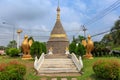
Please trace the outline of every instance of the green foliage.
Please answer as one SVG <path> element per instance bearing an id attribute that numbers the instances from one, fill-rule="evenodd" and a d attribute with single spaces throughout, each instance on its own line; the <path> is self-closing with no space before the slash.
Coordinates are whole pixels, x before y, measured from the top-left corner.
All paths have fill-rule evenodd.
<path id="1" fill-rule="evenodd" d="M 84 41 L 85 39 L 85 37 L 84 37 L 80 35 L 79 34 L 77 41 L 78 39 L 78 43 L 81 43 L 83 39 Z"/>
<path id="2" fill-rule="evenodd" d="M 16 48 L 10 48 L 6 50 L 6 54 L 12 57 L 18 56 L 18 55 L 20 52 L 20 50 Z"/>
<path id="3" fill-rule="evenodd" d="M 75 53 L 77 55 L 83 56 L 84 55 L 86 51 L 84 46 L 83 46 L 80 42 L 77 46 L 75 42 L 73 42 L 69 45 L 69 49 L 70 53 Z"/>
<path id="4" fill-rule="evenodd" d="M 0 45 L 0 50 L 5 50 L 6 48 L 7 47 L 1 46 Z"/>
<path id="5" fill-rule="evenodd" d="M 102 43 L 106 46 L 112 46 L 111 42 L 112 43 L 113 43 L 112 36 L 111 32 L 110 34 L 107 34 L 102 38 L 101 43 Z"/>
<path id="6" fill-rule="evenodd" d="M 119 61 L 115 60 L 99 60 L 95 62 L 93 66 L 93 71 L 95 72 L 96 76 L 101 77 L 99 78 L 103 78 L 109 80 L 118 80 L 118 79 L 120 76 L 120 65 Z"/>
<path id="7" fill-rule="evenodd" d="M 28 40 L 28 41 L 31 40 L 34 42 L 34 41 L 33 37 L 29 37 Z"/>
<path id="8" fill-rule="evenodd" d="M 73 41 L 71 42 L 80 43 L 81 43 L 83 39 L 84 40 L 86 38 L 80 35 L 76 38 L 73 36 Z"/>
<path id="9" fill-rule="evenodd" d="M 12 61 L 12 62 L 7 63 L 3 65 L 4 64 L 0 64 L 0 80 L 24 80 L 24 78 L 23 78 L 26 73 L 26 67 L 22 64 L 21 64 L 16 61 Z"/>
<path id="10" fill-rule="evenodd" d="M 120 39 L 119 41 L 120 35 L 120 20 L 118 20 L 113 24 L 115 25 L 111 28 L 111 32 L 110 33 L 105 35 L 101 41 L 102 42 L 107 46 L 112 46 L 110 47 L 115 46 L 116 46 L 120 45 Z"/>
<path id="11" fill-rule="evenodd" d="M 83 56 L 86 52 L 85 47 L 81 44 L 79 43 L 77 47 L 76 45 L 75 53 L 78 55 Z"/>
<path id="12" fill-rule="evenodd" d="M 100 48 L 101 49 L 106 47 L 105 42 L 104 44 L 101 40 L 101 42 L 94 42 L 94 44 L 95 48 L 99 49 Z"/>
<path id="13" fill-rule="evenodd" d="M 113 50 L 119 50 L 120 52 L 120 45 L 119 47 L 113 48 Z"/>
<path id="14" fill-rule="evenodd" d="M 11 40 L 7 46 L 7 48 L 17 48 L 17 43 L 14 39 L 12 42 Z"/>
<path id="15" fill-rule="evenodd" d="M 40 44 L 42 48 L 42 53 L 46 53 L 47 51 L 46 47 L 46 43 L 40 43 Z"/>
<path id="16" fill-rule="evenodd" d="M 109 56 L 113 56 L 109 54 L 110 50 L 106 48 L 94 48 L 94 50 L 92 52 L 93 56 L 96 57 L 98 57 Z"/>
<path id="17" fill-rule="evenodd" d="M 105 80 L 107 79 L 103 79 L 96 77 L 92 69 L 93 63 L 98 60 L 100 59 L 111 60 L 117 59 L 119 62 L 120 64 L 120 58 L 114 57 L 93 57 L 95 58 L 90 60 L 84 59 L 83 58 L 84 70 L 84 74 L 83 74 L 79 76 L 80 75 L 76 76 L 78 75 L 74 76 L 71 76 L 71 77 L 72 78 L 77 78 L 77 80 Z M 4 63 L 8 62 L 12 60 L 16 60 L 25 65 L 26 65 L 27 71 L 24 77 L 24 80 L 41 80 L 41 78 L 47 78 L 47 80 L 50 80 L 56 76 L 52 76 L 51 77 L 49 76 L 50 77 L 42 76 L 35 75 L 35 71 L 31 65 L 33 65 L 33 61 L 31 60 L 22 60 L 18 58 L 7 58 L 6 56 L 6 58 L 2 56 L 0 56 L 0 64 L 3 63 Z M 57 76 L 56 75 L 57 80 L 62 80 L 59 78 L 63 78 L 63 77 L 63 76 L 58 76 L 60 75 Z M 70 76 L 64 76 L 64 79 L 65 78 Z M 72 80 L 70 79 L 68 79 L 68 80 Z M 7 80 L 9 80 L 8 78 Z M 119 78 L 118 80 L 120 80 Z M 3 64 L 2 65 L 3 67 Z"/>
<path id="18" fill-rule="evenodd" d="M 37 41 L 33 42 L 33 43 L 30 49 L 30 54 L 33 56 L 37 55 L 36 56 L 42 55 L 41 54 L 40 49 L 41 49 L 38 41 Z"/>
<path id="19" fill-rule="evenodd" d="M 70 53 L 76 53 L 74 54 L 79 55 L 83 56 L 84 55 L 86 51 L 84 46 L 81 44 L 82 40 L 85 39 L 83 36 L 79 35 L 76 39 L 73 35 L 73 40 L 69 46 L 69 49 Z M 76 45 L 77 44 L 79 45 Z"/>
<path id="20" fill-rule="evenodd" d="M 108 47 L 107 49 L 105 43 L 104 44 L 101 40 L 101 42 L 94 42 L 94 50 L 92 52 L 93 56 L 96 57 L 108 56 L 112 56 L 108 53 L 110 52 L 110 48 Z"/>
<path id="21" fill-rule="evenodd" d="M 73 42 L 69 45 L 69 49 L 70 53 L 75 53 L 76 45 L 76 44 L 77 43 Z"/>
<path id="22" fill-rule="evenodd" d="M 35 56 L 39 57 L 43 52 L 46 53 L 46 44 L 45 43 L 41 43 L 37 41 L 33 42 L 33 43 L 30 49 L 30 54 L 34 57 Z"/>

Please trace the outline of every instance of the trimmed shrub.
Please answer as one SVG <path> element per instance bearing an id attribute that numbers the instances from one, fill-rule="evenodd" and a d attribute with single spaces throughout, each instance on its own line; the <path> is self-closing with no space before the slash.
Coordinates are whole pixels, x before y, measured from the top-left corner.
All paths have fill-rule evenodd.
<path id="1" fill-rule="evenodd" d="M 0 80 L 24 80 L 24 78 L 23 78 L 26 72 L 26 67 L 23 64 L 21 64 L 16 61 L 9 62 L 8 64 L 4 64 L 4 65 L 3 64 L 0 64 Z M 3 66 L 2 65 L 3 65 Z"/>
<path id="2" fill-rule="evenodd" d="M 12 57 L 18 56 L 18 55 L 20 52 L 20 50 L 16 48 L 10 48 L 6 50 L 6 54 Z"/>
<path id="3" fill-rule="evenodd" d="M 120 76 L 120 65 L 119 61 L 115 60 L 99 60 L 95 62 L 93 66 L 93 71 L 95 72 L 96 76 L 101 77 L 99 78 L 103 78 L 107 80 L 118 80 L 118 79 Z"/>

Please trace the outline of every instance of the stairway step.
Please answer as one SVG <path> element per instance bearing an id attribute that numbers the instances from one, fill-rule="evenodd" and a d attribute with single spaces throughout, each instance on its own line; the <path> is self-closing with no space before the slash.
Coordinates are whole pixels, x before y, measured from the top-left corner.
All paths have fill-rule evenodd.
<path id="1" fill-rule="evenodd" d="M 77 70 L 53 70 L 55 71 L 51 70 L 47 71 L 43 70 L 39 70 L 39 73 L 43 73 L 41 74 L 48 73 L 67 73 L 76 72 L 80 72 Z"/>
<path id="2" fill-rule="evenodd" d="M 73 61 L 70 59 L 45 59 L 45 61 L 59 61 L 57 60 L 62 61 Z"/>
<path id="3" fill-rule="evenodd" d="M 73 64 L 68 64 L 66 65 L 65 63 L 64 65 L 58 64 L 60 65 L 53 64 L 55 65 L 51 64 L 42 64 L 41 68 L 73 68 L 77 67 Z"/>
<path id="4" fill-rule="evenodd" d="M 63 73 L 70 72 L 80 72 L 75 68 L 41 68 L 39 71 L 39 73 L 58 73 L 65 72 Z"/>
<path id="5" fill-rule="evenodd" d="M 71 61 L 43 61 L 46 63 L 54 63 L 52 62 L 57 63 L 74 63 Z"/>
<path id="6" fill-rule="evenodd" d="M 50 64 L 57 65 L 61 64 L 62 65 L 66 65 L 73 64 L 74 65 L 73 61 L 70 59 L 66 59 L 68 60 L 64 59 L 63 60 L 61 59 L 45 59 L 43 64 Z"/>
<path id="7" fill-rule="evenodd" d="M 73 59 L 67 58 L 50 58 L 55 56 L 50 55 L 52 56 L 49 56 L 47 55 L 48 58 L 45 57 L 44 61 L 41 66 L 39 70 L 39 73 L 43 73 L 41 74 L 48 73 L 65 73 L 69 72 L 67 73 L 72 72 L 72 73 L 75 72 L 79 72 L 77 69 L 77 68 L 72 60 Z M 57 57 L 59 57 L 58 55 Z M 61 56 L 60 55 L 60 57 L 61 57 Z"/>
<path id="8" fill-rule="evenodd" d="M 58 64 L 64 65 L 75 64 L 71 62 L 43 62 L 43 64 L 50 64 L 57 65 L 55 64 L 60 65 Z"/>
<path id="9" fill-rule="evenodd" d="M 47 59 L 51 59 L 52 58 L 57 59 L 55 58 L 59 59 L 57 58 L 61 59 L 62 57 L 62 59 L 64 58 L 68 58 L 68 55 L 63 54 L 59 54 L 49 55 L 49 54 L 44 57 Z"/>
<path id="10" fill-rule="evenodd" d="M 72 69 L 76 70 L 78 68 L 40 68 L 40 70 L 74 70 Z"/>

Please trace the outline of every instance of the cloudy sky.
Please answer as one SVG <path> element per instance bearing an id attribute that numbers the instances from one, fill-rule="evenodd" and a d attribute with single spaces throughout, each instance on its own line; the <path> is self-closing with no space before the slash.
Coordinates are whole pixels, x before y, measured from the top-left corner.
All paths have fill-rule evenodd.
<path id="1" fill-rule="evenodd" d="M 56 10 L 58 3 L 58 1 L 56 0 L 0 0 L 0 43 L 0 47 L 1 45 L 5 45 L 6 46 L 9 42 L 9 41 L 13 40 L 13 30 L 14 32 L 14 39 L 17 40 L 17 35 L 16 31 L 17 29 L 21 29 L 24 31 L 21 33 L 21 37 L 20 40 L 22 41 L 24 37 L 25 33 L 26 34 L 30 36 L 33 36 L 34 39 L 40 41 L 47 41 L 49 37 L 50 33 L 50 32 L 54 26 L 56 19 Z M 71 40 L 73 35 L 77 36 L 78 35 L 83 35 L 83 33 L 81 25 L 86 25 L 84 26 L 88 29 L 87 30 L 86 34 L 94 35 L 108 30 L 112 27 L 115 21 L 119 19 L 118 18 L 120 15 L 120 0 L 60 0 L 61 16 L 61 21 L 66 32 L 69 38 L 69 40 Z M 91 38 L 95 41 L 99 41 L 104 36 L 102 35 Z M 114 4 L 113 6 L 111 5 Z M 5 24 L 2 23 L 4 22 Z"/>

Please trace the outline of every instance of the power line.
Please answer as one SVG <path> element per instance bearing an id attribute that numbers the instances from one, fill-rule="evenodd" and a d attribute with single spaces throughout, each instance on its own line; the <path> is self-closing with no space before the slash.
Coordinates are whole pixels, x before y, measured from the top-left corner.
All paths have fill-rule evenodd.
<path id="1" fill-rule="evenodd" d="M 46 32 L 50 33 L 51 31 L 52 30 L 47 31 L 38 29 L 31 29 L 19 28 L 14 28 L 17 30 L 18 29 L 22 29 L 25 33 L 26 31 L 39 32 Z M 83 30 L 66 30 L 66 32 L 70 32 L 68 33 L 73 32 L 78 32 Z M 3 28 L 7 30 L 10 29 L 12 30 L 12 27 L 5 27 L 7 26 L 3 27 L 5 26 L 0 26 L 0 28 Z"/>
<path id="2" fill-rule="evenodd" d="M 93 37 L 104 34 L 112 31 L 110 30 L 108 30 L 103 32 L 90 36 Z M 120 30 L 120 29 L 115 30 L 117 29 L 115 29 L 111 32 L 114 32 L 118 30 Z"/>
<path id="3" fill-rule="evenodd" d="M 110 30 L 107 31 L 105 31 L 91 36 L 92 37 L 93 37 L 104 34 L 110 32 Z"/>
<path id="4" fill-rule="evenodd" d="M 117 0 L 116 2 L 111 5 L 107 8 L 102 11 L 92 19 L 83 25 L 87 25 L 90 24 L 88 25 L 92 24 L 102 18 L 107 15 L 111 12 L 119 7 L 120 7 L 120 0 Z"/>
<path id="5" fill-rule="evenodd" d="M 118 0 L 115 2 L 107 8 L 102 11 L 97 15 L 94 17 L 92 17 L 94 18 L 88 21 L 89 22 L 84 23 L 84 26 L 88 25 L 89 23 L 89 25 L 95 23 L 95 22 L 109 14 L 111 12 L 119 7 L 120 7 L 120 0 Z M 76 36 L 79 32 L 76 34 L 75 34 Z"/>

